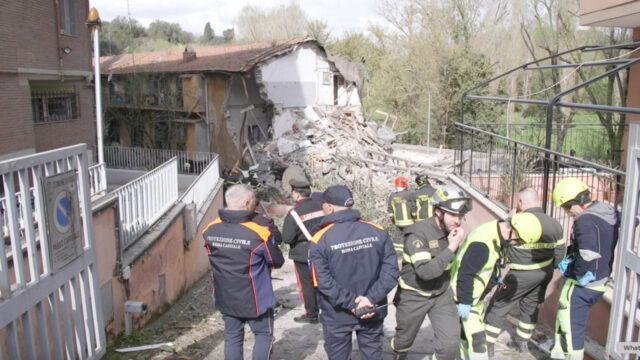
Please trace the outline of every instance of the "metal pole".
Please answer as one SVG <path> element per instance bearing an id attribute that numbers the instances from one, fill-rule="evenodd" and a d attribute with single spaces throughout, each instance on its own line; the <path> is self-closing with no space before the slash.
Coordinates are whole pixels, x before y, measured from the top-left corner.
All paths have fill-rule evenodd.
<path id="1" fill-rule="evenodd" d="M 87 21 L 87 25 L 91 28 L 93 28 L 94 66 L 94 87 L 95 95 L 97 139 L 98 163 L 104 163 L 103 135 L 102 107 L 101 94 L 100 59 L 99 50 L 99 30 L 101 23 L 97 10 L 95 8 L 91 8 Z"/>
<path id="2" fill-rule="evenodd" d="M 430 121 L 431 115 L 431 97 L 430 86 L 429 88 L 427 84 L 428 96 L 428 110 L 427 129 L 427 137 L 426 141 L 427 151 L 428 153 L 430 150 L 430 129 L 431 119 Z"/>

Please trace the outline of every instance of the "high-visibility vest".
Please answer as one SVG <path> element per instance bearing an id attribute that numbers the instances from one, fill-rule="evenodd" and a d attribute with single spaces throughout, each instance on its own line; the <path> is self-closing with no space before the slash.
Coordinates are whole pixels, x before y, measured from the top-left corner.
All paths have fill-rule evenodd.
<path id="1" fill-rule="evenodd" d="M 496 264 L 500 258 L 500 237 L 498 233 L 498 221 L 494 220 L 481 225 L 469 234 L 458 251 L 452 265 L 451 274 L 451 286 L 456 296 L 453 298 L 458 302 L 457 291 L 458 272 L 460 268 L 462 260 L 471 244 L 476 243 L 481 243 L 486 245 L 489 250 L 489 254 L 487 260 L 479 272 L 475 274 L 473 282 L 472 301 L 472 305 L 477 303 L 484 292 L 494 274 L 496 268 Z"/>

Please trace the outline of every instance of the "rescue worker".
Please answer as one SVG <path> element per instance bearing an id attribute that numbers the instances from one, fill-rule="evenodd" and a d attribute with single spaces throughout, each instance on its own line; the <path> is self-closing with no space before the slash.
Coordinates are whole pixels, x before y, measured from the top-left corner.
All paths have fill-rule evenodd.
<path id="1" fill-rule="evenodd" d="M 390 194 L 388 204 L 388 212 L 392 222 L 395 226 L 393 237 L 393 242 L 394 248 L 399 255 L 402 254 L 403 238 L 402 234 L 404 229 L 414 223 L 412 216 L 414 204 L 414 198 L 413 193 L 407 190 L 408 186 L 408 179 L 403 176 L 399 176 L 394 181 L 396 190 Z"/>
<path id="2" fill-rule="evenodd" d="M 225 336 L 224 355 L 226 360 L 243 359 L 244 326 L 247 322 L 255 336 L 252 359 L 269 359 L 273 343 L 273 328 L 275 299 L 270 274 L 270 269 L 282 267 L 284 260 L 282 253 L 273 240 L 269 229 L 254 222 L 255 196 L 250 186 L 241 184 L 230 187 L 225 195 L 227 207 L 219 210 L 220 217 L 211 222 L 203 232 L 204 244 L 210 261 L 214 286 L 213 295 L 216 308 L 222 313 L 225 326 Z"/>
<path id="3" fill-rule="evenodd" d="M 458 313 L 462 322 L 461 341 L 462 351 L 467 359 L 487 359 L 488 355 L 486 346 L 485 325 L 483 321 L 484 313 L 484 305 L 483 298 L 496 281 L 500 284 L 502 275 L 501 270 L 504 259 L 504 251 L 510 245 L 515 245 L 521 243 L 533 243 L 538 241 L 542 232 L 540 222 L 535 215 L 528 213 L 519 213 L 506 220 L 497 220 L 486 222 L 471 232 L 460 248 L 453 263 L 451 285 L 455 295 L 454 299 L 458 304 Z"/>
<path id="4" fill-rule="evenodd" d="M 394 359 L 402 360 L 406 358 L 426 315 L 428 315 L 435 335 L 434 345 L 436 359 L 455 359 L 459 353 L 460 333 L 460 325 L 452 291 L 449 286 L 451 263 L 460 244 L 465 239 L 464 231 L 460 226 L 463 217 L 471 208 L 470 197 L 454 183 L 440 188 L 433 195 L 432 204 L 434 208 L 435 216 L 416 223 L 405 230 L 402 267 L 398 281 L 399 285 L 394 300 L 396 307 L 396 333 L 390 343 L 395 355 Z"/>
<path id="5" fill-rule="evenodd" d="M 615 209 L 609 204 L 591 200 L 588 186 L 576 177 L 568 177 L 558 182 L 553 191 L 554 206 L 559 206 L 574 219 L 567 256 L 558 266 L 565 278 L 559 300 L 559 309 L 556 316 L 555 343 L 551 353 L 551 359 L 583 359 L 585 330 L 590 308 L 600 299 L 607 288 L 614 255 L 614 250 L 618 240 L 618 223 L 619 217 Z"/>
<path id="6" fill-rule="evenodd" d="M 320 321 L 323 325 L 324 347 L 330 360 L 347 360 L 351 358 L 352 344 L 352 332 L 356 332 L 361 358 L 371 360 L 381 360 L 384 338 L 383 321 L 387 313 L 386 307 L 376 309 L 374 306 L 386 306 L 388 293 L 397 285 L 398 271 L 397 258 L 388 234 L 381 226 L 360 219 L 360 211 L 352 209 L 354 203 L 353 195 L 347 186 L 338 185 L 329 187 L 322 195 L 322 207 L 325 215 L 318 231 L 314 234 L 311 245 L 312 272 L 314 277 L 314 284 L 317 288 L 320 311 Z M 356 310 L 370 310 L 370 313 L 355 317 Z"/>
<path id="7" fill-rule="evenodd" d="M 309 198 L 311 194 L 310 183 L 306 180 L 300 180 L 292 179 L 288 182 L 292 189 L 291 195 L 295 203 L 294 207 L 288 212 L 283 221 L 283 241 L 290 245 L 289 257 L 294 263 L 294 267 L 301 299 L 305 309 L 305 313 L 301 316 L 295 317 L 293 321 L 307 323 L 318 323 L 318 308 L 316 298 L 316 292 L 312 282 L 309 257 L 309 242 L 312 232 L 315 227 L 322 219 L 324 215 L 321 202 L 315 201 Z"/>
<path id="8" fill-rule="evenodd" d="M 414 208 L 413 217 L 415 222 L 424 220 L 433 216 L 433 207 L 430 201 L 435 191 L 428 181 L 428 176 L 425 174 L 418 174 L 415 179 L 415 181 L 418 187 L 414 192 L 415 203 Z"/>
<path id="9" fill-rule="evenodd" d="M 532 335 L 538 320 L 538 305 L 544 302 L 547 287 L 553 276 L 555 265 L 561 261 L 565 252 L 565 240 L 562 226 L 553 218 L 545 214 L 539 203 L 538 193 L 533 188 L 524 188 L 518 192 L 516 212 L 530 213 L 536 216 L 542 226 L 542 234 L 539 241 L 510 247 L 507 256 L 510 270 L 492 298 L 487 308 L 485 317 L 487 345 L 489 357 L 494 355 L 494 346 L 503 327 L 504 320 L 515 305 L 519 302 L 519 320 L 516 331 L 515 337 L 510 345 L 515 346 L 521 354 L 528 352 L 528 342 Z"/>

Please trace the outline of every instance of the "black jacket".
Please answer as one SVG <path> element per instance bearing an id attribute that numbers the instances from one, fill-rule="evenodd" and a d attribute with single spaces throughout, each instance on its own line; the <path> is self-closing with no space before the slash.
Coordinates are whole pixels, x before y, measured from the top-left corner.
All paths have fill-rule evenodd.
<path id="1" fill-rule="evenodd" d="M 278 246 L 282 243 L 282 235 L 280 231 L 275 224 L 272 218 L 261 213 L 255 212 L 252 220 L 260 225 L 267 226 L 271 230 L 273 239 Z"/>
<path id="2" fill-rule="evenodd" d="M 520 270 L 532 270 L 556 265 L 561 261 L 565 254 L 566 248 L 563 228 L 557 220 L 545 214 L 541 207 L 527 209 L 525 212 L 531 213 L 537 217 L 541 224 L 542 230 L 542 234 L 540 240 L 534 244 L 525 244 L 509 247 L 508 254 L 509 265 L 511 269 Z M 545 265 L 537 268 L 536 265 Z"/>
<path id="3" fill-rule="evenodd" d="M 366 296 L 373 305 L 387 304 L 387 295 L 397 284 L 398 272 L 397 259 L 392 243 L 386 230 L 380 226 L 361 220 L 359 210 L 345 209 L 325 216 L 318 231 L 314 234 L 311 245 L 312 276 L 314 285 L 318 291 L 318 304 L 321 311 L 321 321 L 325 324 L 357 324 L 360 320 L 351 313 L 351 309 L 355 309 L 356 305 L 354 301 L 357 296 Z M 376 312 L 376 316 L 365 321 L 382 321 L 388 312 L 384 308 Z"/>
<path id="4" fill-rule="evenodd" d="M 301 262 L 306 263 L 309 256 L 309 244 L 307 239 L 293 217 L 290 210 L 285 217 L 283 224 L 282 238 L 285 243 L 289 244 L 290 248 L 289 253 L 289 258 L 297 262 Z M 314 228 L 320 223 L 324 215 L 321 203 L 307 198 L 298 202 L 293 208 L 296 212 L 311 235 L 313 235 Z"/>
<path id="5" fill-rule="evenodd" d="M 254 211 L 237 211 L 222 209 L 218 211 L 221 216 L 209 224 L 203 232 L 204 245 L 207 251 L 212 270 L 212 276 L 214 283 L 214 298 L 216 307 L 222 314 L 245 318 L 255 318 L 274 306 L 275 300 L 270 275 L 270 269 L 281 267 L 285 260 L 280 250 L 273 240 L 269 228 L 258 224 L 251 220 L 254 216 Z"/>

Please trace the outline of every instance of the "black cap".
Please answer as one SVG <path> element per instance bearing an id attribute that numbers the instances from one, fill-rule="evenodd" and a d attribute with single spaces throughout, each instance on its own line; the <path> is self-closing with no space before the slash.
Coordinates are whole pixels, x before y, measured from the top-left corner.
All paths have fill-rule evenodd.
<path id="1" fill-rule="evenodd" d="M 302 188 L 310 188 L 310 183 L 306 180 L 291 179 L 289 182 L 289 185 L 293 188 L 291 189 Z"/>
<path id="2" fill-rule="evenodd" d="M 354 205 L 353 195 L 350 189 L 343 185 L 336 185 L 330 187 L 326 189 L 322 195 L 322 201 L 335 205 L 340 206 L 346 207 L 350 207 Z"/>

